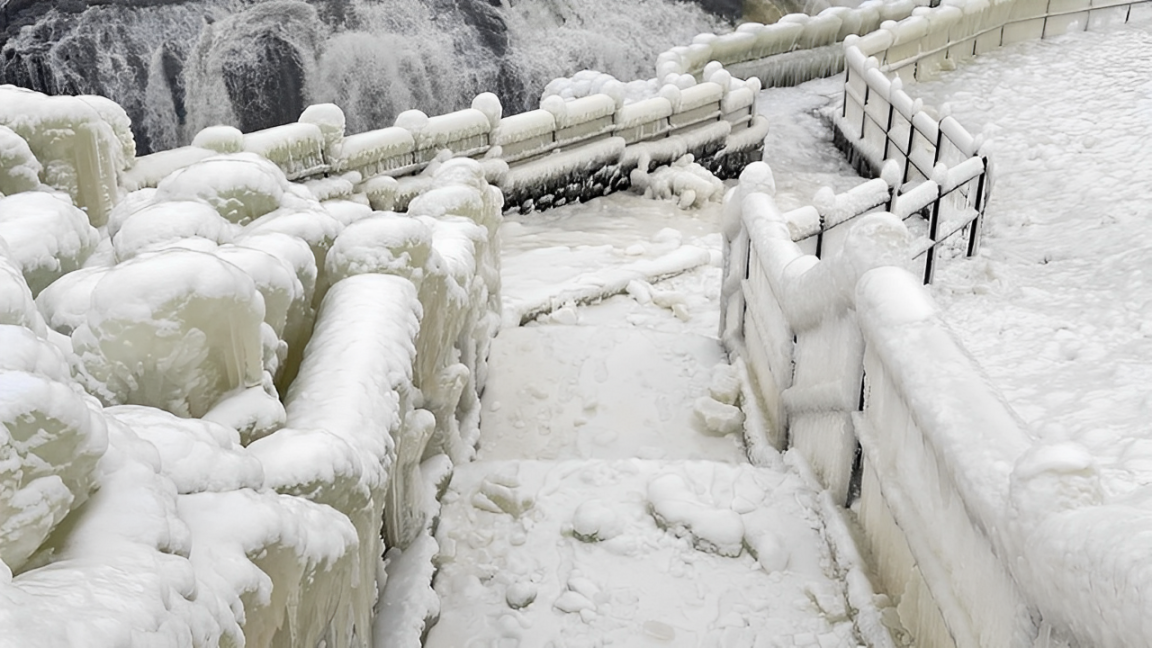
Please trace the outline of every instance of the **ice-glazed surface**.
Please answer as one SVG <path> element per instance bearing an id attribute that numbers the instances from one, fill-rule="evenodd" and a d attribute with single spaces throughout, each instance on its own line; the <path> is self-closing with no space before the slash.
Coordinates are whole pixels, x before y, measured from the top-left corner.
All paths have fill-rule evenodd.
<path id="1" fill-rule="evenodd" d="M 945 316 L 1041 442 L 1075 441 L 1087 447 L 1099 463 L 1107 493 L 1120 499 L 1152 483 L 1152 437 L 1146 423 L 1151 410 L 1146 388 L 1152 380 L 1152 325 L 1147 321 L 1152 297 L 1152 250 L 1144 242 L 1152 217 L 1146 191 L 1152 180 L 1152 87 L 1143 64 L 1130 54 L 1152 46 L 1152 23 L 1146 17 L 1139 22 L 998 49 L 935 81 L 910 86 L 909 91 L 931 104 L 950 103 L 952 114 L 974 132 L 983 132 L 993 147 L 995 180 L 980 257 L 969 264 L 943 264 L 936 292 Z"/>
<path id="2" fill-rule="evenodd" d="M 74 345 L 83 362 L 85 385 L 107 404 L 137 404 L 157 407 L 185 416 L 202 416 L 229 390 L 261 384 L 263 364 L 260 326 L 264 317 L 264 304 L 251 278 L 235 266 L 206 253 L 186 250 L 165 250 L 118 265 L 100 278 L 91 293 L 91 306 L 84 322 L 71 333 Z"/>
<path id="3" fill-rule="evenodd" d="M 72 205 L 67 195 L 41 192 L 25 192 L 0 199 L 0 238 L 7 243 L 10 259 L 19 266 L 33 294 L 37 294 L 60 276 L 79 268 L 95 249 L 99 241 L 99 234 L 90 224 L 86 214 Z"/>

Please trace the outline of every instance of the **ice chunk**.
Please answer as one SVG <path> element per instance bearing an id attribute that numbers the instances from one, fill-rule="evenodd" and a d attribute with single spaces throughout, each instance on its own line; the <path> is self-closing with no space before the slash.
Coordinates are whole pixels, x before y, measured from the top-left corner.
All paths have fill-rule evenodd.
<path id="1" fill-rule="evenodd" d="M 697 549 L 729 556 L 739 556 L 743 549 L 744 525 L 739 514 L 732 510 L 713 507 L 699 502 L 682 476 L 675 473 L 666 473 L 652 479 L 648 484 L 647 495 L 652 514 L 660 525 L 679 536 L 690 538 Z"/>
<path id="2" fill-rule="evenodd" d="M 741 392 L 741 383 L 738 373 L 732 365 L 725 363 L 720 363 L 713 368 L 709 388 L 709 395 L 717 401 L 730 405 L 736 404 Z"/>
<path id="3" fill-rule="evenodd" d="M 202 239 L 217 244 L 231 243 L 234 235 L 234 226 L 226 220 L 211 206 L 204 202 L 182 201 L 157 202 L 133 213 L 121 224 L 112 240 L 117 260 L 126 261 L 145 251 L 162 249 L 177 241 L 188 239 Z"/>
<path id="4" fill-rule="evenodd" d="M 240 437 L 235 430 L 209 421 L 181 418 L 155 408 L 130 405 L 109 408 L 105 412 L 131 427 L 140 438 L 153 444 L 159 453 L 161 472 L 172 479 L 180 493 L 220 492 L 245 488 L 258 489 L 263 486 L 264 478 L 262 465 L 256 457 L 246 452 L 240 444 Z"/>
<path id="5" fill-rule="evenodd" d="M 42 167 L 23 138 L 8 127 L 0 125 L 0 196 L 35 190 L 41 187 L 39 177 Z"/>
<path id="6" fill-rule="evenodd" d="M 2 371 L 0 375 L 0 559 L 11 568 L 18 570 L 70 511 L 84 502 L 94 487 L 93 476 L 97 461 L 107 447 L 106 425 L 97 405 L 68 385 L 45 376 L 21 371 Z M 30 344 L 26 339 L 21 345 Z"/>
<path id="7" fill-rule="evenodd" d="M 697 398 L 694 405 L 694 411 L 698 419 L 702 423 L 705 432 L 712 435 L 722 436 L 736 432 L 741 430 L 744 419 L 743 412 L 736 406 L 721 402 L 708 396 Z"/>
<path id="8" fill-rule="evenodd" d="M 27 192 L 0 199 L 0 238 L 6 242 L 9 250 L 8 256 L 21 270 L 34 296 L 63 274 L 78 269 L 97 246 L 99 235 L 89 223 L 87 215 L 72 205 L 65 196 L 39 192 Z"/>
<path id="9" fill-rule="evenodd" d="M 87 320 L 72 333 L 73 344 L 83 363 L 85 381 L 90 391 L 109 404 L 138 404 L 154 406 L 182 416 L 203 416 L 222 395 L 236 388 L 261 384 L 262 360 L 260 329 L 264 315 L 264 304 L 251 278 L 238 268 L 209 254 L 182 250 L 171 250 L 138 257 L 109 271 L 94 288 Z"/>
<path id="10" fill-rule="evenodd" d="M 157 188 L 156 200 L 200 200 L 208 203 L 230 222 L 243 225 L 279 208 L 287 187 L 287 181 L 282 171 L 273 163 L 253 153 L 242 153 L 209 158 L 180 170 L 160 182 Z"/>
<path id="11" fill-rule="evenodd" d="M 709 201 L 719 201 L 723 196 L 724 189 L 723 182 L 695 162 L 692 154 L 687 154 L 678 159 L 673 165 L 659 168 L 650 174 L 646 170 L 648 165 L 644 162 L 631 172 L 631 181 L 634 187 L 644 191 L 645 196 L 661 200 L 674 199 L 682 209 L 701 207 Z"/>

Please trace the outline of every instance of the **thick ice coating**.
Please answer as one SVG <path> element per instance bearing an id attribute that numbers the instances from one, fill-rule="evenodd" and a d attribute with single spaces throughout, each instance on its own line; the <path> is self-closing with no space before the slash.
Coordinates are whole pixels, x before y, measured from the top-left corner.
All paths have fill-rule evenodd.
<path id="1" fill-rule="evenodd" d="M 137 404 L 154 406 L 181 416 L 201 417 L 222 396 L 233 389 L 261 384 L 262 358 L 260 327 L 264 318 L 264 303 L 251 278 L 237 267 L 208 254 L 185 250 L 171 250 L 138 257 L 109 271 L 94 288 L 86 321 L 72 333 L 74 347 L 82 362 L 85 386 L 107 404 Z"/>
<path id="2" fill-rule="evenodd" d="M 72 205 L 66 196 L 41 192 L 26 192 L 0 199 L 0 236 L 8 245 L 10 258 L 21 270 L 33 294 L 37 294 L 60 276 L 79 268 L 100 242 L 98 233 L 89 223 L 87 215 Z"/>
<path id="3" fill-rule="evenodd" d="M 32 153 L 25 140 L 8 127 L 0 125 L 0 196 L 38 189 L 40 185 L 39 175 L 43 167 Z"/>
<path id="4" fill-rule="evenodd" d="M 70 385 L 35 373 L 16 371 L 0 371 L 0 561 L 16 570 L 35 552 L 70 511 L 84 502 L 93 488 L 93 471 L 107 444 L 105 424 L 97 406 Z M 19 341 L 19 347 L 37 356 L 33 340 L 4 336 L 4 342 Z"/>
<path id="5" fill-rule="evenodd" d="M 187 167 L 167 177 L 158 185 L 156 199 L 161 200 L 201 200 L 208 203 L 230 222 L 243 225 L 280 207 L 287 183 L 282 172 L 276 165 L 261 157 L 250 153 L 241 153 L 210 158 Z"/>

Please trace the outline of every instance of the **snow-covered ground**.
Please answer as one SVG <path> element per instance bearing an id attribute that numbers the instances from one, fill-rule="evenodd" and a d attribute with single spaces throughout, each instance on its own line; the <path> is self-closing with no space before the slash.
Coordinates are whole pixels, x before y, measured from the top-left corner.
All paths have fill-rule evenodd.
<path id="1" fill-rule="evenodd" d="M 645 645 L 856 646 L 841 580 L 826 542 L 815 490 L 779 457 L 769 466 L 751 466 L 745 458 L 740 434 L 742 414 L 732 405 L 740 388 L 716 337 L 719 272 L 718 203 L 696 211 L 627 194 L 508 221 L 503 227 L 505 304 L 576 284 L 593 283 L 688 248 L 705 250 L 703 266 L 664 282 L 632 279 L 625 293 L 589 306 L 567 305 L 523 327 L 505 327 L 494 342 L 477 462 L 456 468 L 439 527 L 441 619 L 429 635 L 427 646 L 540 646 Z"/>
<path id="2" fill-rule="evenodd" d="M 741 413 L 730 405 L 739 384 L 717 339 L 720 278 L 719 204 L 693 211 L 626 193 L 536 214 L 507 218 L 502 230 L 505 326 L 493 344 L 477 462 L 456 468 L 439 527 L 441 619 L 429 634 L 427 646 L 656 646 L 857 646 L 840 567 L 833 561 L 817 493 L 786 456 L 753 467 L 746 459 L 740 433 Z M 759 110 L 775 120 L 766 155 L 784 170 L 777 176 L 783 200 L 802 205 L 824 184 L 843 190 L 859 181 L 832 148 L 830 133 L 814 114 L 838 88 L 834 80 L 761 93 Z M 600 290 L 618 295 L 582 304 L 580 297 Z M 526 313 L 546 313 L 517 327 Z"/>
<path id="3" fill-rule="evenodd" d="M 1013 45 L 987 54 L 937 80 L 908 87 L 909 92 L 931 105 L 950 104 L 953 115 L 969 128 L 992 139 L 995 179 L 980 256 L 971 262 L 943 262 L 934 292 L 948 320 L 1040 442 L 1074 441 L 1087 447 L 1098 461 L 1107 493 L 1122 500 L 1152 483 L 1152 394 L 1152 245 L 1147 238 L 1152 219 L 1148 190 L 1152 185 L 1152 87 L 1147 52 L 1152 51 L 1152 20 L 1146 17 L 1128 24 Z"/>

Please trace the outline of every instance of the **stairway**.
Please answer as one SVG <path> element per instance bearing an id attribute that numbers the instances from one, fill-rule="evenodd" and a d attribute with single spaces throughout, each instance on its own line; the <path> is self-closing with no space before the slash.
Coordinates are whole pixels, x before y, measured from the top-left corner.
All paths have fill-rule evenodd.
<path id="1" fill-rule="evenodd" d="M 429 648 L 495 647 L 688 646 L 748 647 L 787 646 L 857 646 L 858 642 L 816 509 L 817 494 L 777 456 L 766 466 L 751 466 L 744 456 L 738 413 L 721 403 L 732 400 L 739 389 L 718 340 L 677 324 L 685 317 L 635 316 L 639 310 L 664 308 L 621 295 L 591 307 L 569 308 L 542 323 L 503 329 L 493 345 L 477 461 L 455 468 L 436 534 L 440 548 L 435 589 L 441 600 L 441 617 L 425 640 Z"/>

